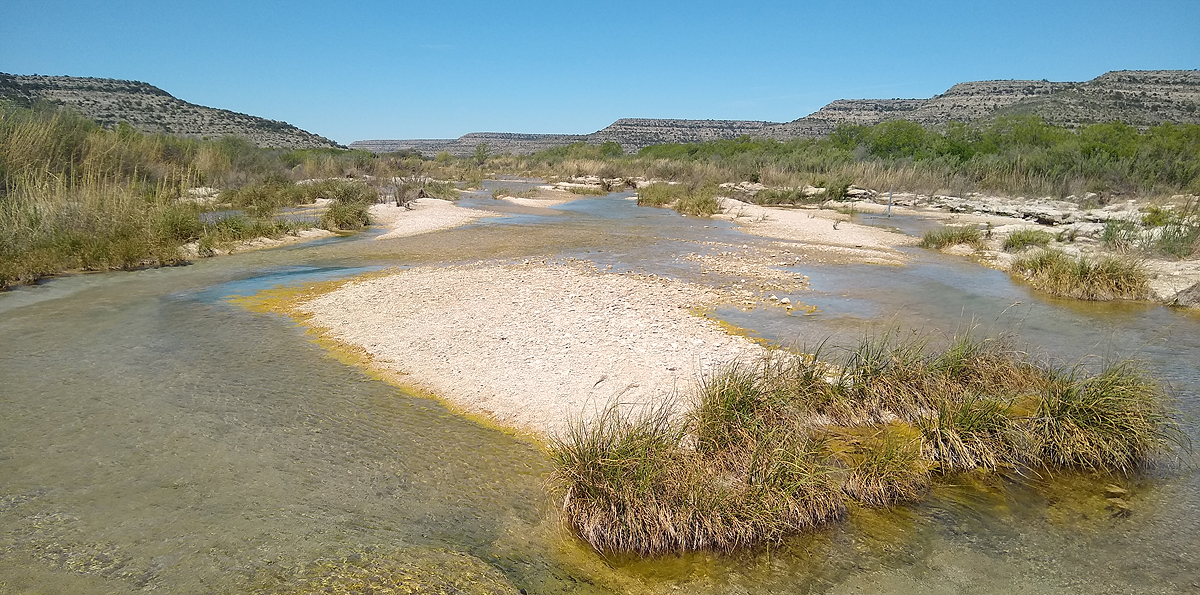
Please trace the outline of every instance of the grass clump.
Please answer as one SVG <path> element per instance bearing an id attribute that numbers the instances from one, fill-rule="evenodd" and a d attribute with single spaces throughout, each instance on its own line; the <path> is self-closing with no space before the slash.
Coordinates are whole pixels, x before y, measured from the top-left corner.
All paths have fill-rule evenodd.
<path id="1" fill-rule="evenodd" d="M 829 469 L 820 462 L 818 443 L 771 436 L 742 435 L 737 448 L 706 455 L 683 445 L 689 426 L 671 417 L 665 408 L 632 417 L 623 416 L 613 403 L 591 424 L 574 423 L 566 435 L 553 443 L 551 451 L 556 470 L 552 480 L 564 494 L 562 508 L 566 518 L 581 537 L 599 551 L 631 551 L 648 554 L 704 549 L 730 550 L 781 536 L 840 516 L 844 506 Z"/>
<path id="2" fill-rule="evenodd" d="M 716 188 L 707 187 L 689 192 L 675 203 L 673 208 L 681 214 L 702 217 L 708 217 L 720 211 L 720 203 L 716 196 Z"/>
<path id="3" fill-rule="evenodd" d="M 704 217 L 710 216 L 720 211 L 720 204 L 717 198 L 717 188 L 713 186 L 690 187 L 680 184 L 654 183 L 639 190 L 638 199 L 638 206 L 670 206 L 682 214 Z"/>
<path id="4" fill-rule="evenodd" d="M 1028 421 L 1028 432 L 1039 459 L 1049 465 L 1130 472 L 1147 459 L 1149 454 L 1164 448 L 1171 437 L 1162 430 L 1171 427 L 1171 422 L 1160 402 L 1161 388 L 1141 370 L 1128 362 L 1122 362 L 1107 368 L 1097 375 L 1089 376 L 1074 372 L 1058 372 L 1048 376 L 1044 390 L 1037 395 L 1035 413 Z"/>
<path id="5" fill-rule="evenodd" d="M 320 223 L 323 228 L 330 230 L 357 230 L 369 225 L 371 221 L 368 210 L 370 206 L 378 201 L 378 192 L 373 188 L 362 183 L 347 181 L 340 181 L 337 185 L 331 188 L 328 197 L 333 200 L 321 217 Z"/>
<path id="6" fill-rule="evenodd" d="M 1026 279 L 1033 287 L 1051 294 L 1078 299 L 1100 301 L 1123 299 L 1146 299 L 1149 295 L 1148 274 L 1142 265 L 1136 261 L 1128 258 L 1106 255 L 1094 257 L 1082 256 L 1071 258 L 1056 250 L 1042 249 L 1030 255 L 1016 259 L 1012 265 L 1012 270 Z"/>
<path id="7" fill-rule="evenodd" d="M 686 195 L 686 190 L 681 184 L 671 184 L 660 182 L 647 185 L 638 191 L 637 205 L 642 206 L 663 206 L 672 203 Z"/>
<path id="8" fill-rule="evenodd" d="M 834 430 L 836 447 L 833 458 L 846 468 L 842 488 L 844 492 L 862 504 L 873 506 L 889 506 L 895 503 L 914 500 L 924 493 L 930 482 L 930 464 L 921 457 L 921 435 L 910 426 L 903 424 L 889 424 L 881 427 L 863 427 L 850 430 Z"/>
<path id="9" fill-rule="evenodd" d="M 582 185 L 578 185 L 566 186 L 566 190 L 573 194 L 587 196 L 604 196 L 609 195 L 610 191 L 601 186 Z"/>
<path id="10" fill-rule="evenodd" d="M 597 550 L 651 554 L 704 548 L 726 550 L 781 537 L 840 517 L 848 503 L 882 507 L 919 498 L 937 477 L 957 472 L 1071 468 L 1130 473 L 1179 440 L 1164 390 L 1129 361 L 1111 365 L 1092 375 L 1034 364 L 999 340 L 957 336 L 942 349 L 930 349 L 923 337 L 903 341 L 896 332 L 867 337 L 835 358 L 771 351 L 755 364 L 734 363 L 704 379 L 690 415 L 671 417 L 666 407 L 637 418 L 622 417 L 614 404 L 590 424 L 578 422 L 552 444 L 553 482 L 562 493 L 564 520 Z"/>
<path id="11" fill-rule="evenodd" d="M 929 231 L 924 234 L 919 246 L 925 248 L 940 249 L 950 246 L 965 244 L 977 250 L 983 248 L 983 240 L 982 233 L 977 227 L 942 227 L 944 228 Z"/>
<path id="12" fill-rule="evenodd" d="M 1013 232 L 1006 237 L 1002 247 L 1005 252 L 1017 252 L 1032 246 L 1043 248 L 1047 247 L 1054 238 L 1052 234 L 1043 230 L 1031 229 L 1021 229 Z"/>
<path id="13" fill-rule="evenodd" d="M 754 194 L 750 202 L 761 205 L 774 205 L 787 204 L 791 205 L 804 204 L 819 204 L 828 199 L 823 192 L 810 195 L 806 193 L 804 187 L 785 187 L 783 188 L 768 188 Z"/>

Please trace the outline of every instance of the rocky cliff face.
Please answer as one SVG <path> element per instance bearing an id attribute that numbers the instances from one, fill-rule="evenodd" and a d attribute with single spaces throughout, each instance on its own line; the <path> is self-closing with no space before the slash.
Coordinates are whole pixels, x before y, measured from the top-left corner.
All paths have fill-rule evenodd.
<path id="1" fill-rule="evenodd" d="M 1035 114 L 1053 124 L 1071 127 L 1077 127 L 1085 124 L 1118 120 L 1139 128 L 1144 128 L 1165 122 L 1184 123 L 1200 123 L 1200 70 L 1184 71 L 1112 71 L 1085 83 L 1064 84 L 1052 94 L 1028 98 L 996 110 L 998 114 Z"/>
<path id="2" fill-rule="evenodd" d="M 734 138 L 745 135 L 756 135 L 776 123 L 761 121 L 716 120 L 639 119 L 628 118 L 620 119 L 603 129 L 589 135 L 586 142 L 597 144 L 608 142 L 617 142 L 626 152 L 635 152 L 641 148 L 652 144 L 703 142 Z"/>
<path id="3" fill-rule="evenodd" d="M 470 155 L 479 143 L 485 143 L 493 153 L 528 154 L 550 148 L 581 142 L 592 144 L 618 142 L 626 152 L 635 152 L 645 146 L 670 142 L 683 143 L 708 141 L 756 134 L 770 126 L 772 122 L 715 120 L 647 119 L 620 119 L 602 130 L 584 135 L 497 133 L 471 133 L 456 139 L 379 140 L 355 141 L 350 147 L 379 153 L 410 149 L 429 154 L 445 151 L 458 156 Z"/>
<path id="4" fill-rule="evenodd" d="M 787 123 L 721 120 L 622 119 L 589 135 L 527 135 L 478 133 L 451 140 L 391 141 L 359 141 L 350 146 L 374 150 L 388 147 L 411 148 L 425 152 L 428 146 L 460 155 L 469 154 L 479 142 L 486 142 L 496 152 L 526 153 L 576 142 L 598 143 L 617 142 L 629 153 L 650 145 L 665 143 L 701 142 L 749 135 L 783 140 L 822 137 L 833 131 L 839 123 L 870 125 L 893 120 L 909 120 L 937 128 L 951 122 L 978 122 L 1009 114 L 1035 114 L 1054 124 L 1075 127 L 1088 123 L 1118 120 L 1142 128 L 1165 122 L 1200 123 L 1200 70 L 1182 71 L 1114 71 L 1083 83 L 1015 80 L 981 81 L 956 84 L 944 93 L 928 99 L 871 99 L 834 101 L 812 114 Z"/>
<path id="5" fill-rule="evenodd" d="M 298 148 L 333 147 L 339 146 L 330 139 L 318 136 L 281 121 L 270 120 L 231 111 L 201 106 L 177 99 L 162 89 L 138 81 L 57 76 L 13 75 L 0 73 L 0 98 L 26 105 L 43 100 L 70 107 L 105 126 L 126 122 L 141 131 L 197 138 L 233 135 L 242 136 L 263 147 Z"/>

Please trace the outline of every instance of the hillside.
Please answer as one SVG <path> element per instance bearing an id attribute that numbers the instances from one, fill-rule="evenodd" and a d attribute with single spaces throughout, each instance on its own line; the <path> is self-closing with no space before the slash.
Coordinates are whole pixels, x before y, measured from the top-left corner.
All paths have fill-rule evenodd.
<path id="1" fill-rule="evenodd" d="M 587 135 L 543 135 L 492 133 L 472 133 L 458 139 L 402 141 L 357 141 L 350 146 L 380 152 L 409 148 L 424 152 L 434 149 L 460 155 L 469 154 L 479 142 L 486 142 L 494 152 L 529 153 L 574 142 L 600 143 L 617 142 L 631 153 L 653 144 L 701 142 L 749 135 L 783 140 L 824 137 L 842 123 L 869 125 L 903 119 L 938 128 L 952 122 L 978 122 L 1005 115 L 1022 114 L 1036 115 L 1053 124 L 1070 127 L 1097 122 L 1118 120 L 1143 129 L 1162 122 L 1200 123 L 1200 70 L 1176 71 L 1114 71 L 1083 83 L 1018 80 L 973 81 L 956 84 L 943 93 L 927 99 L 846 99 L 834 101 L 812 114 L 787 123 L 725 120 L 621 119 L 603 129 Z"/>
<path id="2" fill-rule="evenodd" d="M 146 83 L 125 80 L 60 76 L 14 75 L 0 73 L 0 99 L 13 101 L 21 105 L 29 105 L 42 100 L 73 108 L 104 126 L 113 126 L 125 121 L 140 131 L 198 138 L 234 135 L 246 137 L 260 147 L 297 148 L 337 147 L 334 141 L 308 132 L 286 123 L 231 111 L 200 106 L 178 99 L 161 89 Z"/>

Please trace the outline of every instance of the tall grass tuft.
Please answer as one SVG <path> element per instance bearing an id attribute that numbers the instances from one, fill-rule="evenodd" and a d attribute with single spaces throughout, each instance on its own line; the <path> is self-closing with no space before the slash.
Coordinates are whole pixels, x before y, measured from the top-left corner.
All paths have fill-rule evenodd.
<path id="1" fill-rule="evenodd" d="M 769 540 L 840 517 L 844 506 L 829 472 L 819 458 L 819 444 L 813 440 L 759 437 L 767 442 L 741 442 L 738 448 L 708 458 L 683 445 L 688 426 L 671 418 L 665 407 L 632 418 L 621 416 L 618 404 L 611 404 L 590 424 L 572 423 L 566 435 L 553 441 L 550 452 L 556 467 L 552 480 L 563 494 L 563 517 L 584 540 L 600 551 L 630 551 L 653 554 L 701 549 L 730 550 Z"/>
<path id="2" fill-rule="evenodd" d="M 1054 295 L 1094 301 L 1126 299 L 1146 299 L 1149 295 L 1149 275 L 1140 263 L 1128 258 L 1104 255 L 1094 257 L 1080 256 L 1073 259 L 1056 250 L 1043 249 L 1013 261 L 1011 270 L 1025 278 L 1033 287 Z"/>
<path id="3" fill-rule="evenodd" d="M 1053 235 L 1046 231 L 1033 229 L 1021 229 L 1013 232 L 1006 237 L 1003 244 L 1002 249 L 1009 252 L 1020 251 L 1032 246 L 1035 247 L 1045 248 L 1054 239 Z"/>
<path id="4" fill-rule="evenodd" d="M 918 246 L 925 248 L 939 249 L 950 246 L 965 244 L 977 249 L 983 248 L 983 240 L 982 233 L 977 227 L 946 227 L 926 232 Z"/>
<path id="5" fill-rule="evenodd" d="M 1144 462 L 1151 453 L 1162 449 L 1175 438 L 1173 425 L 1163 403 L 1161 388 L 1142 371 L 1127 361 L 1108 366 L 1096 376 L 1086 376 L 1075 371 L 1054 373 L 1048 377 L 1043 391 L 1038 395 L 1036 411 L 1026 424 L 1027 434 L 1038 456 L 1045 464 L 1117 471 L 1128 473 Z"/>
<path id="6" fill-rule="evenodd" d="M 718 187 L 711 185 L 692 187 L 680 184 L 654 183 L 639 190 L 638 199 L 638 206 L 670 206 L 682 214 L 704 217 L 710 216 L 720 211 L 720 204 L 716 196 Z"/>
<path id="7" fill-rule="evenodd" d="M 339 181 L 327 191 L 328 197 L 333 201 L 322 215 L 320 223 L 323 228 L 330 230 L 355 230 L 360 229 L 370 224 L 369 207 L 379 201 L 378 190 L 360 182 L 344 181 Z"/>
<path id="8" fill-rule="evenodd" d="M 1093 375 L 1036 365 L 1001 341 L 964 335 L 953 337 L 943 349 L 931 349 L 925 337 L 905 338 L 893 331 L 869 336 L 836 357 L 771 350 L 755 363 L 733 363 L 703 379 L 691 414 L 672 418 L 664 407 L 632 420 L 622 417 L 614 404 L 590 424 L 578 422 L 552 443 L 553 481 L 563 495 L 564 520 L 599 551 L 631 551 L 647 554 L 706 548 L 724 550 L 773 539 L 840 517 L 848 500 L 867 506 L 889 506 L 919 498 L 936 477 L 957 472 L 1047 470 L 1070 467 L 1130 473 L 1181 440 L 1163 389 L 1129 361 L 1110 366 Z"/>
<path id="9" fill-rule="evenodd" d="M 281 206 L 310 203 L 326 184 L 295 185 L 293 176 L 320 171 L 328 175 L 372 172 L 375 164 L 370 154 L 356 151 L 262 149 L 239 137 L 204 141 L 140 133 L 125 125 L 109 131 L 69 110 L 38 107 L 26 109 L 0 103 L 0 289 L 69 270 L 127 269 L 184 262 L 183 245 L 198 241 L 201 253 L 211 253 L 219 243 L 252 239 L 243 235 L 255 233 L 273 237 L 296 230 L 297 224 L 273 221 L 270 217 Z M 199 202 L 187 191 L 201 185 L 220 186 L 223 206 Z M 250 218 L 217 218 L 210 212 L 221 207 L 243 210 Z"/>

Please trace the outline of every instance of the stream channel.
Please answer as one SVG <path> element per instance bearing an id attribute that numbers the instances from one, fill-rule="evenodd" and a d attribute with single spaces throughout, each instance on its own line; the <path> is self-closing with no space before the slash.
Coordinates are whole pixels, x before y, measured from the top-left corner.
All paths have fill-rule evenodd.
<path id="1" fill-rule="evenodd" d="M 462 228 L 378 242 L 375 232 L 199 261 L 184 267 L 70 276 L 0 294 L 0 593 L 291 593 L 334 570 L 369 567 L 375 559 L 461 581 L 495 572 L 527 593 L 594 593 L 688 589 L 697 593 L 1200 593 L 1200 475 L 1193 457 L 1138 476 L 997 477 L 940 481 L 922 501 L 888 510 L 852 510 L 847 520 L 772 546 L 728 555 L 702 553 L 646 559 L 594 555 L 557 524 L 543 483 L 550 463 L 540 446 L 450 413 L 438 402 L 406 394 L 323 351 L 289 318 L 249 312 L 228 299 L 275 286 L 338 278 L 388 266 L 519 258 L 588 259 L 602 266 L 701 281 L 685 254 L 717 249 L 702 240 L 736 246 L 771 243 L 739 232 L 727 222 L 682 217 L 670 210 L 638 207 L 624 195 L 581 199 L 546 210 L 497 203 L 483 193 L 462 197 L 460 206 L 505 210 L 508 217 L 483 219 Z M 799 264 L 794 271 L 811 277 L 811 289 L 789 297 L 818 310 L 807 317 L 774 308 L 721 308 L 716 315 L 773 342 L 846 344 L 869 330 L 892 326 L 935 334 L 976 326 L 980 332 L 1008 332 L 1029 350 L 1065 364 L 1126 356 L 1140 357 L 1177 396 L 1187 434 L 1200 441 L 1200 316 L 1153 305 L 1084 303 L 1051 299 L 967 260 L 914 249 L 909 266 Z M 1110 506 L 1110 484 L 1127 491 L 1128 511 Z M 925 223 L 862 219 L 864 223 L 918 229 Z M 506 179 L 485 187 L 527 188 Z"/>

